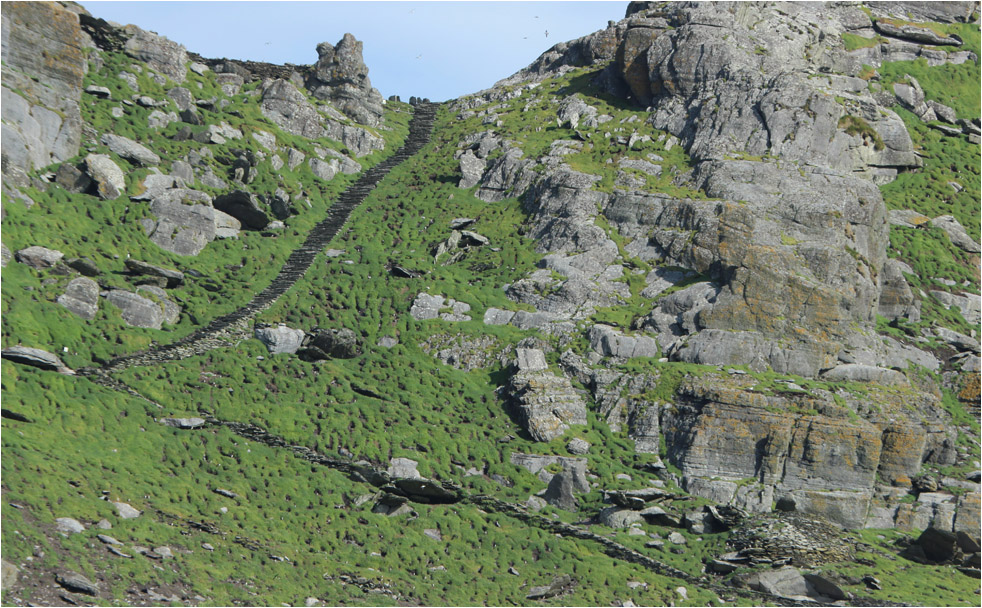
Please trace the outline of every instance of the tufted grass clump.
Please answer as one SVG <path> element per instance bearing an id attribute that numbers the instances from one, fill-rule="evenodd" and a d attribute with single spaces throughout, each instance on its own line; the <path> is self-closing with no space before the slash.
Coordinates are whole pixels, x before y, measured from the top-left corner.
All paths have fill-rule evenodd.
<path id="1" fill-rule="evenodd" d="M 843 129 L 848 135 L 861 137 L 865 142 L 868 138 L 872 143 L 875 150 L 879 151 L 884 149 L 885 145 L 880 134 L 862 118 L 854 115 L 845 115 L 838 120 L 838 128 Z"/>

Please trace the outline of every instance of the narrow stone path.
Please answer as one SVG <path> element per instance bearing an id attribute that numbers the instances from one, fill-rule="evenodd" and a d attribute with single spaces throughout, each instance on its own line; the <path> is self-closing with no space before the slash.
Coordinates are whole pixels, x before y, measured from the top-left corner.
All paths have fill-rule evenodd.
<path id="1" fill-rule="evenodd" d="M 797 606 L 820 606 L 831 605 L 812 601 L 801 601 L 748 589 L 726 586 L 707 575 L 692 575 L 650 557 L 586 528 L 551 519 L 530 511 L 522 504 L 508 502 L 483 494 L 470 494 L 462 487 L 450 481 L 433 481 L 434 485 L 441 486 L 447 495 L 455 498 L 445 501 L 471 505 L 488 512 L 499 513 L 516 519 L 527 525 L 551 532 L 565 538 L 589 541 L 600 545 L 604 553 L 615 559 L 636 564 L 654 573 L 686 583 L 695 587 L 712 591 L 722 598 L 737 596 L 753 600 L 762 605 Z M 207 425 L 224 427 L 242 437 L 270 447 L 289 450 L 297 457 L 309 462 L 341 471 L 356 481 L 369 483 L 385 491 L 393 481 L 385 471 L 363 463 L 355 463 L 319 453 L 304 446 L 292 444 L 283 438 L 269 433 L 261 427 L 246 423 L 222 420 L 205 415 Z M 864 598 L 857 598 L 855 605 L 873 605 L 864 603 Z M 408 499 L 414 503 L 411 494 Z"/>
<path id="2" fill-rule="evenodd" d="M 393 155 L 365 171 L 359 179 L 342 193 L 329 210 L 327 217 L 314 227 L 302 245 L 290 254 L 276 278 L 265 288 L 239 309 L 215 319 L 206 326 L 175 342 L 113 359 L 101 367 L 88 367 L 77 370 L 78 374 L 92 377 L 101 376 L 136 366 L 144 366 L 182 359 L 225 346 L 235 339 L 247 335 L 246 321 L 268 308 L 303 276 L 312 264 L 316 256 L 344 228 L 352 212 L 391 170 L 418 152 L 429 142 L 439 104 L 423 103 L 416 106 L 406 141 Z"/>

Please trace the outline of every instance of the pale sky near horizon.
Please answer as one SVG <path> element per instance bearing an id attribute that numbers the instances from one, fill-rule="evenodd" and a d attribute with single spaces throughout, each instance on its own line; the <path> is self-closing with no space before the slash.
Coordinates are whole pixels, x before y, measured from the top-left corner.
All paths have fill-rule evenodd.
<path id="1" fill-rule="evenodd" d="M 413 95 L 441 101 L 485 89 L 527 65 L 552 46 L 605 28 L 608 21 L 623 19 L 627 1 L 605 2 L 467 2 L 279 1 L 178 2 L 168 1 L 80 1 L 93 16 L 122 24 L 133 24 L 164 36 L 205 57 L 308 65 L 317 61 L 316 45 L 321 42 L 336 44 L 347 31 L 364 43 L 364 56 L 372 84 L 386 97 L 395 94 L 406 100 Z"/>

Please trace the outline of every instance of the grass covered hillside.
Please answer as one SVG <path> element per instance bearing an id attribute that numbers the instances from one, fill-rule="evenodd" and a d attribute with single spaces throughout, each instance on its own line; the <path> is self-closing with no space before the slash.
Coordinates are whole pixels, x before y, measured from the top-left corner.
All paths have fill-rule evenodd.
<path id="1" fill-rule="evenodd" d="M 649 107 L 637 102 L 637 72 L 653 79 L 657 43 L 681 49 L 700 22 L 674 3 L 633 3 L 625 20 L 586 38 L 554 47 L 528 69 L 488 90 L 442 104 L 385 102 L 368 83 L 350 104 L 326 68 L 365 69 L 348 36 L 313 66 L 274 66 L 187 56 L 155 34 L 80 17 L 88 69 L 78 86 L 79 150 L 51 165 L 3 169 L 1 556 L 4 605 L 545 605 L 797 605 L 803 601 L 849 605 L 977 605 L 980 425 L 978 418 L 979 180 L 979 12 L 966 22 L 929 21 L 935 35 L 959 37 L 957 47 L 919 42 L 920 59 L 888 54 L 892 27 L 927 25 L 866 10 L 870 25 L 822 35 L 836 71 L 861 67 L 862 76 L 817 71 L 807 82 L 842 76 L 850 92 L 820 91 L 797 121 L 818 126 L 825 111 L 840 158 L 808 161 L 781 147 L 705 150 L 697 128 L 662 119 L 684 93 L 667 72 Z M 815 323 L 776 337 L 763 330 L 710 325 L 731 294 L 752 294 L 770 275 Z M 759 61 L 775 51 L 770 38 L 744 44 L 751 19 L 720 13 L 735 34 L 720 41 Z M 836 281 L 849 271 L 874 292 L 865 321 L 828 318 L 860 307 Z M 4 56 L 4 128 L 16 128 L 8 95 L 43 107 L 5 71 L 33 69 Z M 688 356 L 707 336 L 746 341 L 725 360 Z M 803 190 L 839 184 L 858 203 L 800 203 Z M 842 344 L 811 373 L 805 334 Z M 884 153 L 838 120 L 853 115 L 892 147 Z M 795 8 L 756 6 L 764 19 L 798 24 Z M 746 195 L 713 172 L 721 167 L 746 171 Z M 4 20 L 35 33 L 40 27 L 4 4 Z M 869 163 L 846 170 L 844 157 Z"/>

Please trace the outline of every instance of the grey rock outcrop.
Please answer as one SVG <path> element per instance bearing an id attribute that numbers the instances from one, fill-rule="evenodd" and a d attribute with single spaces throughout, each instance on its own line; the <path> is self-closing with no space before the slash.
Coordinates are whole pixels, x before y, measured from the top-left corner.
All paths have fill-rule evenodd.
<path id="1" fill-rule="evenodd" d="M 960 39 L 940 35 L 931 29 L 910 24 L 897 26 L 882 20 L 874 21 L 874 26 L 877 31 L 885 35 L 910 41 L 923 44 L 942 46 L 961 46 L 962 43 Z"/>
<path id="2" fill-rule="evenodd" d="M 186 188 L 174 188 L 163 191 L 152 199 L 149 210 L 157 220 L 144 220 L 145 231 L 151 241 L 166 250 L 180 255 L 191 256 L 197 255 L 207 244 L 216 238 L 224 238 L 235 237 L 241 227 L 239 220 L 213 207 L 211 197 L 203 192 Z"/>
<path id="3" fill-rule="evenodd" d="M 193 95 L 190 90 L 184 87 L 173 87 L 165 93 L 174 103 L 178 111 L 184 111 L 195 107 L 195 100 Z"/>
<path id="4" fill-rule="evenodd" d="M 379 124 L 383 113 L 383 99 L 380 93 L 372 87 L 362 56 L 363 43 L 357 40 L 350 34 L 346 33 L 336 46 L 325 42 L 317 45 L 318 59 L 305 85 L 315 97 L 329 101 L 345 114 L 359 123 L 374 127 Z"/>
<path id="5" fill-rule="evenodd" d="M 771 163 L 744 161 L 713 161 L 701 163 L 695 178 L 716 201 L 673 199 L 657 195 L 615 194 L 603 214 L 631 242 L 624 248 L 640 257 L 719 277 L 719 293 L 700 304 L 660 304 L 667 317 L 646 319 L 644 326 L 658 333 L 662 349 L 679 360 L 713 364 L 758 361 L 760 365 L 810 376 L 830 367 L 839 346 L 827 336 L 851 336 L 856 325 L 869 327 L 875 318 L 879 292 L 873 270 L 884 266 L 887 235 L 884 206 L 876 186 L 867 180 L 820 171 L 799 173 Z M 714 342 L 691 334 L 717 328 L 731 334 L 714 332 Z M 674 347 L 667 342 L 675 337 Z"/>
<path id="6" fill-rule="evenodd" d="M 469 304 L 451 299 L 438 295 L 434 296 L 420 292 L 414 300 L 410 310 L 411 316 L 417 320 L 440 319 L 453 322 L 467 321 L 472 318 L 467 314 L 470 310 Z"/>
<path id="7" fill-rule="evenodd" d="M 578 502 L 574 494 L 590 492 L 589 482 L 586 477 L 587 465 L 586 459 L 578 458 L 558 458 L 562 470 L 552 476 L 542 497 L 547 503 L 567 511 L 576 511 L 578 507 Z"/>
<path id="8" fill-rule="evenodd" d="M 482 178 L 481 186 L 476 195 L 479 199 L 489 202 L 497 202 L 509 197 L 522 195 L 531 184 L 535 176 L 532 169 L 534 165 L 533 161 L 523 158 L 524 152 L 516 147 L 509 147 L 502 156 L 489 162 Z"/>
<path id="9" fill-rule="evenodd" d="M 593 350 L 603 356 L 611 356 L 621 358 L 644 357 L 656 357 L 660 354 L 655 339 L 644 336 L 634 337 L 625 335 L 609 326 L 601 325 L 594 325 L 589 332 L 590 345 Z"/>
<path id="10" fill-rule="evenodd" d="M 3 144 L 0 160 L 4 176 L 24 173 L 77 156 L 80 145 L 82 121 L 79 106 L 81 100 L 83 79 L 88 67 L 84 51 L 83 33 L 76 13 L 57 3 L 2 3 L 2 54 L 2 124 L 0 128 Z"/>
<path id="11" fill-rule="evenodd" d="M 524 369 L 520 367 L 509 381 L 507 392 L 527 432 L 535 441 L 549 441 L 563 435 L 570 425 L 586 424 L 586 404 L 581 395 L 574 390 L 569 380 L 563 376 L 556 376 L 547 369 L 543 369 L 539 361 L 545 361 L 541 352 L 531 349 L 534 353 L 528 353 L 518 361 L 532 361 L 536 363 Z"/>
<path id="12" fill-rule="evenodd" d="M 617 529 L 630 527 L 635 524 L 643 524 L 645 520 L 640 511 L 632 509 L 614 506 L 605 508 L 599 513 L 598 518 L 601 523 L 606 526 Z"/>
<path id="13" fill-rule="evenodd" d="M 134 519 L 140 516 L 142 512 L 127 503 L 121 502 L 112 502 L 113 506 L 115 507 L 120 518 L 125 519 Z"/>
<path id="14" fill-rule="evenodd" d="M 107 296 L 107 300 L 116 307 L 120 309 L 120 313 L 124 321 L 131 326 L 155 329 L 160 329 L 164 319 L 164 311 L 161 305 L 151 299 L 140 296 L 135 293 L 122 290 L 111 290 Z"/>
<path id="15" fill-rule="evenodd" d="M 67 367 L 58 356 L 46 351 L 35 348 L 18 345 L 16 346 L 4 348 L 0 353 L 3 358 L 14 362 L 68 375 L 74 374 L 74 371 Z"/>
<path id="16" fill-rule="evenodd" d="M 945 307 L 951 309 L 957 309 L 968 323 L 974 325 L 979 325 L 982 321 L 982 298 L 977 294 L 955 294 L 938 290 L 933 290 L 929 293 Z"/>
<path id="17" fill-rule="evenodd" d="M 816 514 L 849 528 L 863 527 L 875 511 L 877 484 L 909 484 L 924 462 L 954 461 L 953 438 L 946 422 L 947 416 L 936 398 L 910 391 L 870 385 L 883 409 L 874 412 L 850 395 L 844 405 L 862 414 L 859 421 L 850 421 L 830 394 L 785 393 L 780 396 L 766 396 L 746 390 L 754 380 L 731 376 L 726 382 L 705 378 L 683 384 L 672 411 L 666 411 L 661 422 L 670 460 L 683 471 L 683 485 L 689 492 L 755 512 L 770 510 L 772 500 L 779 500 L 806 514 Z M 739 487 L 733 482 L 754 477 L 759 485 Z M 818 412 L 804 416 L 787 413 L 790 407 Z"/>
<path id="18" fill-rule="evenodd" d="M 163 312 L 163 322 L 170 324 L 176 323 L 179 319 L 182 308 L 170 299 L 168 293 L 161 288 L 155 285 L 141 285 L 136 288 L 136 293 L 149 298 L 157 303 L 161 308 Z"/>
<path id="19" fill-rule="evenodd" d="M 21 570 L 16 566 L 4 560 L 0 560 L 0 589 L 6 591 L 13 588 L 17 581 Z"/>
<path id="20" fill-rule="evenodd" d="M 919 21 L 935 21 L 946 23 L 968 22 L 978 6 L 970 2 L 958 1 L 941 3 L 920 1 L 906 1 L 902 2 L 882 1 L 872 1 L 867 3 L 876 16 L 897 17 Z"/>
<path id="21" fill-rule="evenodd" d="M 321 123 L 323 118 L 314 107 L 294 85 L 287 80 L 277 79 L 264 84 L 261 101 L 261 109 L 264 115 L 275 124 L 290 133 L 312 139 L 323 137 L 325 132 Z"/>
<path id="22" fill-rule="evenodd" d="M 316 177 L 324 181 L 330 181 L 336 176 L 339 171 L 339 166 L 337 160 L 325 161 L 311 157 L 308 161 L 312 174 Z"/>
<path id="23" fill-rule="evenodd" d="M 824 373 L 822 377 L 833 382 L 843 381 L 852 382 L 873 382 L 884 385 L 904 385 L 908 384 L 906 377 L 900 372 L 894 370 L 873 366 L 858 364 L 844 364 L 835 367 Z"/>
<path id="24" fill-rule="evenodd" d="M 406 479 L 423 479 L 422 475 L 417 470 L 418 462 L 411 459 L 398 457 L 398 458 L 391 458 L 387 473 L 391 478 L 397 479 L 401 478 Z"/>
<path id="25" fill-rule="evenodd" d="M 818 601 L 827 602 L 837 599 L 845 599 L 846 595 L 835 585 L 823 578 L 813 575 L 804 575 L 794 567 L 787 566 L 780 569 L 739 576 L 740 582 L 753 589 L 781 597 L 809 601 Z"/>
<path id="26" fill-rule="evenodd" d="M 14 256 L 17 261 L 39 270 L 53 267 L 65 256 L 62 252 L 39 246 L 33 246 L 17 251 Z"/>
<path id="27" fill-rule="evenodd" d="M 165 75 L 178 84 L 183 83 L 187 75 L 188 56 L 185 48 L 181 45 L 151 32 L 145 31 L 133 25 L 128 25 L 123 29 L 129 37 L 123 48 L 127 55 L 134 58 L 145 62 L 153 69 Z"/>
<path id="28" fill-rule="evenodd" d="M 257 327 L 254 331 L 255 337 L 261 341 L 267 348 L 271 354 L 278 354 L 282 353 L 293 354 L 297 352 L 301 347 L 306 336 L 306 332 L 302 330 L 290 328 L 282 324 L 275 327 Z"/>
<path id="29" fill-rule="evenodd" d="M 567 451 L 572 454 L 579 455 L 585 455 L 590 451 L 591 444 L 585 440 L 580 438 L 572 438 L 567 445 Z"/>
<path id="30" fill-rule="evenodd" d="M 86 173 L 95 183 L 100 197 L 105 200 L 110 200 L 120 197 L 125 191 L 125 175 L 119 167 L 108 155 L 96 154 L 89 154 L 85 159 Z"/>
<path id="31" fill-rule="evenodd" d="M 982 252 L 982 247 L 969 236 L 965 229 L 953 216 L 947 215 L 937 217 L 931 220 L 931 225 L 943 229 L 948 236 L 953 244 L 967 252 L 972 253 L 978 253 Z"/>
<path id="32" fill-rule="evenodd" d="M 57 531 L 66 534 L 74 534 L 84 532 L 86 528 L 83 524 L 74 518 L 65 517 L 55 518 L 55 527 Z"/>
<path id="33" fill-rule="evenodd" d="M 98 310 L 98 302 L 100 291 L 98 283 L 90 278 L 80 277 L 71 281 L 66 287 L 65 293 L 57 298 L 57 303 L 63 306 L 79 317 L 88 320 L 93 320 Z"/>
<path id="34" fill-rule="evenodd" d="M 457 187 L 464 189 L 470 188 L 477 184 L 484 173 L 487 164 L 485 160 L 477 157 L 471 150 L 466 150 L 460 158 L 459 163 L 460 169 L 462 176 Z"/>
<path id="35" fill-rule="evenodd" d="M 912 268 L 895 259 L 887 259 L 884 265 L 881 280 L 881 288 L 877 313 L 890 320 L 903 318 L 915 323 L 920 320 L 920 303 L 915 296 L 906 279 L 904 274 L 915 274 Z"/>
<path id="36" fill-rule="evenodd" d="M 362 128 L 343 124 L 337 120 L 323 117 L 320 113 L 293 84 L 285 80 L 278 79 L 264 82 L 260 107 L 263 115 L 280 127 L 290 133 L 312 139 L 326 137 L 342 142 L 356 157 L 364 156 L 376 150 L 384 150 L 384 140 Z M 302 161 L 302 157 L 295 162 L 292 158 L 289 162 L 291 169 Z"/>
<path id="37" fill-rule="evenodd" d="M 384 140 L 366 129 L 350 125 L 343 124 L 337 120 L 327 119 L 324 124 L 326 137 L 339 141 L 356 157 L 365 156 L 377 150 L 383 150 L 385 146 Z"/>
<path id="38" fill-rule="evenodd" d="M 162 286 L 169 288 L 178 287 L 184 283 L 185 277 L 183 272 L 173 269 L 169 269 L 154 265 L 131 258 L 124 261 L 124 266 L 129 274 L 140 276 L 147 276 L 160 278 L 164 284 Z"/>
<path id="39" fill-rule="evenodd" d="M 862 111 L 861 118 L 882 138 L 874 150 L 872 143 L 844 132 L 842 119 L 859 111 L 864 104 L 877 104 L 867 91 L 853 91 L 843 106 L 828 97 L 830 81 L 812 78 L 817 48 L 805 53 L 805 48 L 817 42 L 805 35 L 786 35 L 782 32 L 800 32 L 804 23 L 823 32 L 822 44 L 832 56 L 839 33 L 854 29 L 853 22 L 866 18 L 854 7 L 831 8 L 817 5 L 786 4 L 776 11 L 774 6 L 680 4 L 671 6 L 662 21 L 633 35 L 631 53 L 625 48 L 617 66 L 629 84 L 633 97 L 642 104 L 656 107 L 651 123 L 679 137 L 691 156 L 701 160 L 721 159 L 730 152 L 740 151 L 754 155 L 771 154 L 790 160 L 805 160 L 843 171 L 864 170 L 869 166 L 918 166 L 910 139 L 899 118 L 888 110 L 876 115 Z M 700 108 L 690 114 L 685 108 Z M 723 17 L 732 10 L 737 16 Z M 725 40 L 719 29 L 726 30 Z M 754 106 L 757 112 L 745 111 Z"/>
<path id="40" fill-rule="evenodd" d="M 59 573 L 55 575 L 55 581 L 60 585 L 69 591 L 94 596 L 98 596 L 99 592 L 99 587 L 87 578 L 80 574 L 73 572 L 66 572 L 64 573 Z"/>
<path id="41" fill-rule="evenodd" d="M 112 134 L 104 134 L 101 140 L 103 144 L 107 145 L 112 152 L 125 159 L 144 166 L 154 166 L 160 164 L 160 157 L 144 146 L 130 139 L 120 136 Z"/>
<path id="42" fill-rule="evenodd" d="M 205 425 L 206 422 L 203 418 L 192 417 L 188 418 L 164 418 L 159 421 L 166 426 L 184 430 L 189 430 L 199 428 Z"/>

